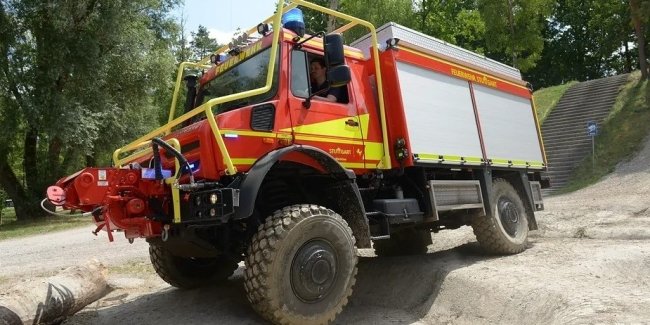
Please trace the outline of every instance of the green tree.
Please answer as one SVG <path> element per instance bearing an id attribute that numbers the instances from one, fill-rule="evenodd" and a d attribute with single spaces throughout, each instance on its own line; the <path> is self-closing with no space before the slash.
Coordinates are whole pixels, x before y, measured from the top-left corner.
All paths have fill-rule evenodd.
<path id="1" fill-rule="evenodd" d="M 140 0 L 128 1 L 94 0 L 65 1 L 3 0 L 0 4 L 0 120 L 4 128 L 0 128 L 0 185 L 14 201 L 18 220 L 38 216 L 38 200 L 43 197 L 46 186 L 51 184 L 59 177 L 89 163 L 109 164 L 111 151 L 129 140 L 150 130 L 162 100 L 158 95 L 170 86 L 168 70 L 172 68 L 174 61 L 170 48 L 176 32 L 176 23 L 167 15 L 177 4 L 177 0 Z"/>
<path id="2" fill-rule="evenodd" d="M 414 28 L 424 33 L 473 51 L 480 53 L 485 53 L 485 24 L 476 5 L 476 1 L 472 0 L 451 1 L 431 0 L 422 0 L 416 3 L 416 8 L 415 13 L 417 17 L 416 24 Z"/>
<path id="3" fill-rule="evenodd" d="M 173 49 L 175 56 L 177 62 L 179 63 L 189 61 L 192 55 L 192 50 L 190 46 L 188 38 L 186 34 L 186 17 L 181 14 L 181 17 L 178 23 L 179 29 L 177 38 L 176 43 Z"/>
<path id="4" fill-rule="evenodd" d="M 389 22 L 394 22 L 412 28 L 417 29 L 415 14 L 413 10 L 413 5 L 411 0 L 381 0 L 377 1 L 365 0 L 358 0 L 356 1 L 348 0 L 346 1 L 341 1 L 340 5 L 341 11 L 356 17 L 369 21 L 376 27 L 383 25 Z M 360 27 L 356 27 L 346 34 L 346 41 L 353 41 L 368 33 L 367 29 Z"/>
<path id="5" fill-rule="evenodd" d="M 489 56 L 494 57 L 498 60 L 509 63 L 523 71 L 531 69 L 540 58 L 544 43 L 542 33 L 546 20 L 550 14 L 552 2 L 548 0 L 478 0 L 478 7 L 486 26 L 485 35 L 486 49 Z"/>
<path id="6" fill-rule="evenodd" d="M 633 31 L 629 23 L 630 19 L 628 6 L 625 0 L 558 0 L 553 8 L 551 16 L 548 20 L 543 33 L 545 42 L 541 58 L 536 67 L 527 73 L 528 78 L 538 87 L 549 86 L 563 83 L 572 80 L 587 80 L 599 78 L 609 75 L 628 71 L 633 64 L 634 59 L 630 52 L 628 44 L 632 41 Z"/>
<path id="7" fill-rule="evenodd" d="M 211 38 L 208 31 L 206 27 L 202 25 L 199 25 L 197 31 L 191 33 L 192 39 L 190 42 L 192 55 L 192 59 L 199 60 L 209 55 L 219 47 L 218 43 L 215 38 Z"/>

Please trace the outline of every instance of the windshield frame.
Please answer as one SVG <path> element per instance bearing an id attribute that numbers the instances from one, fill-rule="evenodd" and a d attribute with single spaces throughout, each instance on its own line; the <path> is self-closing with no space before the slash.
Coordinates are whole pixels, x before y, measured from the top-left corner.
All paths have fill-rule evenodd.
<path id="1" fill-rule="evenodd" d="M 219 82 L 220 78 L 226 76 L 251 60 L 258 58 L 266 53 L 270 56 L 272 47 L 270 42 L 266 42 L 263 39 L 245 49 L 239 55 L 231 57 L 219 65 L 214 67 L 208 71 L 201 77 L 200 86 L 197 92 L 195 107 L 201 106 L 213 98 L 222 97 L 230 94 L 222 94 L 218 96 L 207 98 L 205 91 L 213 82 Z M 213 113 L 217 115 L 234 110 L 268 101 L 277 96 L 279 88 L 279 81 L 282 47 L 282 42 L 279 42 L 276 56 L 274 72 L 272 79 L 271 89 L 268 92 L 253 96 L 246 97 L 216 105 L 212 108 Z M 266 72 L 269 68 L 268 62 L 268 57 L 262 61 L 265 65 L 264 69 L 260 69 L 259 76 L 266 76 Z M 249 89 L 244 89 L 231 93 L 234 94 L 243 92 L 258 88 L 254 86 Z M 263 80 L 259 87 L 264 86 L 267 80 Z"/>

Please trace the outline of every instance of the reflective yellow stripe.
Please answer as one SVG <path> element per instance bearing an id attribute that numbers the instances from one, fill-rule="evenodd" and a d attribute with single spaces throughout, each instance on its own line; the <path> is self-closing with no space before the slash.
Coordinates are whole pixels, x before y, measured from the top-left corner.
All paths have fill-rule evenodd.
<path id="1" fill-rule="evenodd" d="M 231 158 L 233 162 L 233 164 L 238 165 L 252 165 L 259 159 L 255 158 Z"/>
<path id="2" fill-rule="evenodd" d="M 417 153 L 417 159 L 420 160 L 456 163 L 465 164 L 478 165 L 483 164 L 482 158 L 476 157 L 468 157 L 449 155 L 427 154 L 421 154 Z"/>
<path id="3" fill-rule="evenodd" d="M 355 116 L 345 117 L 327 121 L 301 125 L 292 127 L 294 132 L 300 134 L 348 138 L 357 139 L 361 139 L 367 134 L 362 134 L 362 130 L 367 130 L 369 123 L 369 114 L 364 114 L 357 117 Z M 353 120 L 355 122 L 359 123 L 359 126 L 350 126 L 345 123 L 349 120 Z M 285 132 L 291 132 L 292 128 L 287 128 L 279 130 Z"/>
<path id="4" fill-rule="evenodd" d="M 544 165 L 547 161 L 546 150 L 545 151 L 544 141 L 541 132 L 541 125 L 538 118 L 537 114 L 537 110 L 534 97 L 532 93 L 531 94 L 531 101 L 533 110 L 533 114 L 535 121 L 536 129 L 539 141 L 541 145 L 542 155 L 544 161 Z"/>
<path id="5" fill-rule="evenodd" d="M 222 129 L 221 131 L 223 135 L 228 134 L 234 134 L 242 136 L 259 137 L 275 138 L 277 135 L 277 133 L 271 132 L 264 132 L 254 131 L 240 130 L 226 129 Z"/>
<path id="6" fill-rule="evenodd" d="M 257 158 L 232 158 L 233 163 L 236 165 L 253 165 L 257 160 Z M 347 162 L 338 162 L 343 166 L 349 168 L 365 168 L 365 164 L 363 163 Z"/>
<path id="7" fill-rule="evenodd" d="M 376 160 L 380 161 L 382 159 L 383 155 L 383 143 L 379 142 L 366 142 L 364 143 L 365 147 L 365 160 Z"/>
<path id="8" fill-rule="evenodd" d="M 342 162 L 341 162 L 339 162 L 341 165 L 347 168 L 354 168 L 361 169 L 365 168 L 365 164 L 363 163 Z"/>
<path id="9" fill-rule="evenodd" d="M 542 168 L 546 165 L 542 162 L 535 161 L 529 162 L 522 160 L 518 160 L 496 159 L 491 159 L 491 161 L 492 165 L 507 166 L 523 167 L 536 168 Z"/>
<path id="10" fill-rule="evenodd" d="M 359 145 L 363 145 L 363 141 L 361 140 L 354 140 L 342 139 L 332 138 L 320 137 L 312 136 L 296 135 L 295 138 L 296 140 L 309 141 L 318 142 L 335 143 L 344 144 Z"/>

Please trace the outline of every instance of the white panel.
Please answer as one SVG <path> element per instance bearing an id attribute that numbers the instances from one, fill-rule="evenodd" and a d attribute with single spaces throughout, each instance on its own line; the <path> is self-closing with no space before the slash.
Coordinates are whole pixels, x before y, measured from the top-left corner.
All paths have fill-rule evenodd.
<path id="1" fill-rule="evenodd" d="M 397 67 L 407 125 L 413 153 L 447 155 L 481 158 L 483 157 L 468 82 L 463 80 L 436 73 L 407 63 L 397 62 Z"/>
<path id="2" fill-rule="evenodd" d="M 484 56 L 459 47 L 441 40 L 395 23 L 390 22 L 376 29 L 377 33 L 378 43 L 380 47 L 386 47 L 386 40 L 393 38 L 401 39 L 399 45 L 405 46 L 411 48 L 414 46 L 425 50 L 433 55 L 444 55 L 466 63 L 471 64 L 488 72 L 497 73 L 508 76 L 521 81 L 521 75 L 518 69 L 490 59 Z M 369 49 L 371 45 L 370 33 L 351 43 L 351 45 L 363 51 L 367 58 L 369 56 Z"/>
<path id="3" fill-rule="evenodd" d="M 521 160 L 529 162 L 542 162 L 543 159 L 530 100 L 483 86 L 474 84 L 474 92 L 480 120 L 487 158 L 492 159 Z"/>

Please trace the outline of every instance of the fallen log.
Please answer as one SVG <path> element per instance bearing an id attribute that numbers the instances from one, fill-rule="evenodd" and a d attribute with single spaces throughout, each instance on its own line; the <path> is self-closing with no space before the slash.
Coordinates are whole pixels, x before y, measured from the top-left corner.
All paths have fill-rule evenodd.
<path id="1" fill-rule="evenodd" d="M 6 292 L 0 293 L 0 325 L 29 324 L 54 324 L 62 322 L 64 319 L 82 309 L 87 305 L 102 297 L 107 292 L 106 269 L 100 262 L 93 260 L 84 265 L 67 268 L 59 274 L 49 278 L 23 281 L 14 285 Z"/>

